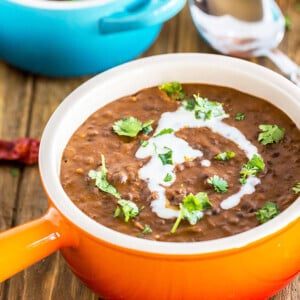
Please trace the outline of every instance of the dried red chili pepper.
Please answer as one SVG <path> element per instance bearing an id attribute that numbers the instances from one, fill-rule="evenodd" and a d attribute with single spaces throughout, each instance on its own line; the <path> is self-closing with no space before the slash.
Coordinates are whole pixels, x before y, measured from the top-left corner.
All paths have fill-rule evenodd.
<path id="1" fill-rule="evenodd" d="M 33 164 L 37 162 L 38 160 L 38 154 L 40 142 L 39 140 L 31 138 L 19 138 L 14 140 L 8 141 L 0 140 L 0 160 L 18 161 L 19 162 L 27 164 Z"/>

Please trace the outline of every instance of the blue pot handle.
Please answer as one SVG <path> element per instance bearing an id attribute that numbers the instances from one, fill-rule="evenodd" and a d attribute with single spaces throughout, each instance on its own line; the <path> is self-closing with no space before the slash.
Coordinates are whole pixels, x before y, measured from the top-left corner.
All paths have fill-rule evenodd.
<path id="1" fill-rule="evenodd" d="M 102 18 L 99 23 L 99 29 L 101 33 L 106 34 L 139 29 L 145 27 L 155 25 L 166 21 L 171 18 L 175 15 L 185 6 L 186 0 L 149 0 L 146 4 L 141 7 L 134 9 L 128 9 L 126 12 L 118 13 L 108 16 Z"/>

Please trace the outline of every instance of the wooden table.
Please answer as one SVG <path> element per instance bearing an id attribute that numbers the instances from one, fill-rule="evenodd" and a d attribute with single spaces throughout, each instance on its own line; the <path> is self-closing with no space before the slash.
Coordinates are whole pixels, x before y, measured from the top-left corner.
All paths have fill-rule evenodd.
<path id="1" fill-rule="evenodd" d="M 50 116 L 66 95 L 90 77 L 61 79 L 33 75 L 14 68 L 0 60 L 0 139 L 11 139 L 26 136 L 40 138 L 44 127 Z M 84 286 L 71 272 L 67 267 L 59 252 L 57 252 L 13 277 L 0 285 L 0 300 L 26 299 L 24 300 L 68 299 L 72 300 L 99 299 L 96 295 Z M 46 211 L 47 201 L 40 180 L 37 166 L 28 166 L 24 167 L 13 164 L 0 164 L 0 231 L 9 228 L 41 216 Z M 203 52 L 216 53 L 200 37 L 196 31 L 190 17 L 188 7 L 185 7 L 183 11 L 170 21 L 165 24 L 159 37 L 153 46 L 143 56 L 172 52 Z M 278 2 L 285 15 L 290 16 L 292 22 L 291 26 L 279 47 L 300 65 L 300 0 L 279 0 Z M 300 275 L 293 282 L 277 295 L 271 300 L 300 300 Z M 270 61 L 264 58 L 258 58 L 251 61 L 268 67 L 276 71 L 279 71 Z M 19 171 L 17 175 L 11 171 L 17 168 Z"/>

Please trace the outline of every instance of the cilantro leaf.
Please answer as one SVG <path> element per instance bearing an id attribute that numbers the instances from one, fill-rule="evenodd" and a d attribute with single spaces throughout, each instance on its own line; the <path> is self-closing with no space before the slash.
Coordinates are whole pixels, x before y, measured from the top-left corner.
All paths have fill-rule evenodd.
<path id="1" fill-rule="evenodd" d="M 143 124 L 142 127 L 142 132 L 147 135 L 151 132 L 153 131 L 153 129 L 151 125 L 152 125 L 154 121 L 153 120 L 149 120 Z"/>
<path id="2" fill-rule="evenodd" d="M 198 95 L 194 95 L 194 99 L 189 99 L 182 102 L 182 106 L 187 110 L 190 111 L 194 111 L 195 118 L 198 119 L 209 120 L 212 118 L 214 118 L 222 116 L 228 116 L 226 115 L 223 109 L 222 103 L 218 102 L 210 101 L 206 98 L 203 98 Z"/>
<path id="3" fill-rule="evenodd" d="M 177 82 L 167 82 L 169 83 L 165 83 L 159 86 L 159 89 L 167 93 L 167 94 L 171 99 L 176 100 L 182 100 L 185 96 L 185 92 L 184 92 L 181 84 Z"/>
<path id="4" fill-rule="evenodd" d="M 276 125 L 259 125 L 259 129 L 263 130 L 262 131 L 259 135 L 258 138 L 258 140 L 262 145 L 266 145 L 272 143 L 277 143 L 283 139 L 284 138 L 285 130 L 285 129 L 280 127 Z"/>
<path id="5" fill-rule="evenodd" d="M 286 30 L 291 30 L 292 26 L 292 19 L 290 15 L 285 15 L 284 18 L 285 22 L 285 26 Z"/>
<path id="6" fill-rule="evenodd" d="M 195 225 L 203 216 L 203 210 L 204 210 L 212 206 L 206 193 L 205 192 L 201 192 L 195 195 L 191 193 L 183 198 L 183 202 L 179 205 L 180 209 L 179 214 L 170 232 L 173 233 L 176 231 L 181 221 L 181 220 L 186 219 L 191 225 Z"/>
<path id="7" fill-rule="evenodd" d="M 148 234 L 152 232 L 152 230 L 150 226 L 151 225 L 145 224 L 144 228 L 142 232 L 142 234 Z"/>
<path id="8" fill-rule="evenodd" d="M 217 175 L 211 176 L 213 177 L 208 178 L 207 182 L 212 185 L 215 191 L 219 193 L 223 193 L 227 192 L 228 188 L 228 184 L 227 181 Z"/>
<path id="9" fill-rule="evenodd" d="M 224 160 L 222 161 L 228 160 L 234 157 L 235 157 L 235 152 L 231 151 L 227 151 L 220 153 L 214 156 L 215 159 L 218 160 Z"/>
<path id="10" fill-rule="evenodd" d="M 167 173 L 163 181 L 165 182 L 169 182 L 172 181 L 173 178 L 171 174 L 169 173 Z"/>
<path id="11" fill-rule="evenodd" d="M 240 172 L 241 178 L 240 177 L 240 182 L 245 185 L 247 177 L 251 175 L 254 175 L 264 170 L 265 165 L 263 160 L 261 156 L 257 154 L 256 154 L 252 156 L 252 158 L 246 163 L 248 164 L 244 164 Z"/>
<path id="12" fill-rule="evenodd" d="M 161 160 L 163 165 L 167 165 L 168 164 L 172 165 L 173 164 L 173 160 L 172 158 L 173 152 L 170 148 L 166 147 L 165 147 L 168 151 L 166 153 L 162 153 L 158 154 L 158 155 Z"/>
<path id="13" fill-rule="evenodd" d="M 153 120 L 150 120 L 143 124 L 143 123 L 134 117 L 125 117 L 115 122 L 113 126 L 113 130 L 119 135 L 124 136 L 135 137 L 141 131 L 142 131 L 147 134 L 148 133 L 152 131 L 152 129 L 151 125 L 153 122 Z"/>
<path id="14" fill-rule="evenodd" d="M 143 129 L 142 122 L 141 122 L 137 119 L 133 117 L 127 117 L 129 118 L 124 118 L 119 120 L 115 122 L 113 126 L 113 130 L 119 135 L 134 137 Z"/>
<path id="15" fill-rule="evenodd" d="M 164 128 L 166 129 L 162 129 L 161 131 L 154 135 L 154 137 L 157 137 L 162 135 L 169 134 L 174 132 L 174 129 L 170 128 Z"/>
<path id="16" fill-rule="evenodd" d="M 105 164 L 105 160 L 104 155 L 101 155 L 102 166 L 100 171 L 92 170 L 89 171 L 88 175 L 90 178 L 95 180 L 95 185 L 101 190 L 114 196 L 119 199 L 121 198 L 120 194 L 117 191 L 115 187 L 108 183 L 106 176 L 108 171 L 107 170 Z"/>
<path id="17" fill-rule="evenodd" d="M 182 102 L 182 106 L 187 110 L 189 111 L 193 111 L 195 109 L 196 103 L 195 99 L 189 99 L 185 100 Z"/>
<path id="18" fill-rule="evenodd" d="M 115 211 L 114 216 L 115 217 L 117 217 L 123 214 L 125 222 L 128 222 L 130 218 L 132 218 L 136 217 L 139 213 L 140 211 L 136 204 L 132 201 L 122 199 L 118 201 L 118 206 Z"/>
<path id="19" fill-rule="evenodd" d="M 144 147 L 146 147 L 149 143 L 149 141 L 145 140 L 141 140 L 139 141 L 141 146 Z"/>
<path id="20" fill-rule="evenodd" d="M 296 194 L 300 193 L 300 181 L 299 181 L 295 182 L 295 183 L 292 188 L 292 191 Z"/>
<path id="21" fill-rule="evenodd" d="M 245 119 L 245 114 L 241 112 L 238 112 L 235 116 L 234 120 L 235 119 L 237 121 L 241 121 Z"/>
<path id="22" fill-rule="evenodd" d="M 270 202 L 266 202 L 266 204 L 260 209 L 256 212 L 256 216 L 257 220 L 261 223 L 264 223 L 268 221 L 278 215 L 280 212 L 276 204 L 277 203 Z"/>

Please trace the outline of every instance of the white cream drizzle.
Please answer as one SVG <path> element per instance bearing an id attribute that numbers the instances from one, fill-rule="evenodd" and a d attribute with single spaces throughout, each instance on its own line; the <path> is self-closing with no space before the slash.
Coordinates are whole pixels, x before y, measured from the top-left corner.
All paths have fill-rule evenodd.
<path id="1" fill-rule="evenodd" d="M 211 164 L 212 163 L 208 160 L 205 159 L 201 161 L 201 165 L 204 167 L 209 167 Z"/>
<path id="2" fill-rule="evenodd" d="M 225 113 L 220 117 L 216 117 L 209 120 L 197 119 L 194 116 L 194 112 L 189 111 L 180 106 L 176 111 L 163 113 L 159 121 L 158 126 L 152 137 L 148 141 L 147 146 L 141 146 L 136 153 L 136 157 L 141 159 L 150 157 L 149 162 L 139 169 L 139 177 L 147 182 L 149 190 L 157 194 L 157 198 L 151 202 L 152 211 L 160 217 L 166 219 L 178 217 L 178 211 L 172 208 L 166 207 L 166 203 L 165 188 L 172 185 L 176 179 L 176 175 L 174 171 L 175 166 L 182 163 L 187 160 L 193 160 L 198 157 L 202 157 L 203 153 L 199 150 L 192 148 L 186 141 L 175 136 L 176 131 L 186 127 L 191 128 L 206 127 L 210 128 L 213 132 L 218 133 L 225 137 L 234 141 L 245 153 L 250 160 L 254 154 L 258 154 L 257 148 L 236 128 L 225 123 L 221 120 L 227 117 Z M 222 201 L 221 206 L 222 209 L 229 209 L 239 204 L 243 195 L 250 194 L 255 191 L 255 187 L 260 181 L 257 177 L 251 176 L 241 188 L 238 193 L 232 195 Z M 161 160 L 158 156 L 158 154 L 167 152 L 170 148 L 173 152 L 173 164 L 163 165 Z M 174 132 L 154 137 L 158 133 L 167 128 L 172 128 Z M 211 162 L 205 159 L 201 161 L 201 165 L 205 167 L 210 166 Z M 172 176 L 172 180 L 168 182 L 163 181 L 168 173 Z"/>

